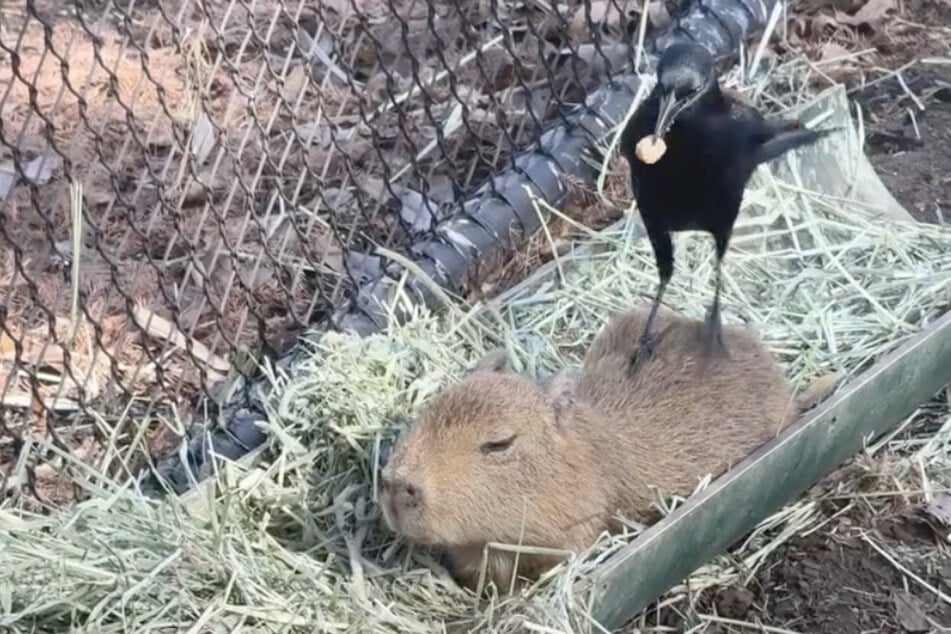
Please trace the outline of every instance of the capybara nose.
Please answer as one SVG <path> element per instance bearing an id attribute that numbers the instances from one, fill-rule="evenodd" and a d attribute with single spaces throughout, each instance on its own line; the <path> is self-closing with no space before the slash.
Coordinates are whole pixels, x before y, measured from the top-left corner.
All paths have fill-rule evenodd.
<path id="1" fill-rule="evenodd" d="M 397 479 L 389 483 L 392 495 L 398 507 L 407 508 L 417 508 L 422 502 L 423 497 L 420 487 L 412 483 L 402 479 Z"/>

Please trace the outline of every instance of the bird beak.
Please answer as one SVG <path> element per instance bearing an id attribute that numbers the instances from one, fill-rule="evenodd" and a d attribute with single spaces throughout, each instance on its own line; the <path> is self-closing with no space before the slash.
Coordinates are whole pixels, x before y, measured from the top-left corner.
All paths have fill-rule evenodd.
<path id="1" fill-rule="evenodd" d="M 674 93 L 663 93 L 661 96 L 659 109 L 654 132 L 655 138 L 661 138 L 669 129 L 673 123 L 675 118 L 684 108 L 687 104 L 677 100 Z"/>

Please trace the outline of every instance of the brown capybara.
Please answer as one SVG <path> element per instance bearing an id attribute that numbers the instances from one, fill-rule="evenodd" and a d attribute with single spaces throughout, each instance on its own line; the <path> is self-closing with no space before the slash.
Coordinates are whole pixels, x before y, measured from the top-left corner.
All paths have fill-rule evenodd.
<path id="1" fill-rule="evenodd" d="M 381 505 L 387 526 L 408 541 L 444 549 L 456 580 L 472 588 L 478 579 L 487 542 L 576 551 L 590 547 L 603 531 L 615 529 L 618 515 L 647 523 L 658 519 L 652 507 L 655 486 L 665 494 L 689 495 L 705 475 L 717 476 L 745 457 L 796 418 L 807 402 L 793 397 L 782 368 L 750 329 L 729 325 L 723 333 L 729 356 L 703 354 L 702 323 L 662 307 L 657 315 L 654 353 L 635 364 L 631 363 L 648 310 L 644 308 L 618 315 L 603 328 L 588 350 L 580 372 L 562 371 L 545 387 L 526 377 L 504 371 L 505 356 L 496 352 L 487 356 L 467 377 L 434 398 L 397 442 L 382 475 Z M 506 589 L 515 571 L 515 553 L 491 549 L 486 564 L 486 580 Z M 558 561 L 555 556 L 519 553 L 517 575 L 531 580 Z"/>

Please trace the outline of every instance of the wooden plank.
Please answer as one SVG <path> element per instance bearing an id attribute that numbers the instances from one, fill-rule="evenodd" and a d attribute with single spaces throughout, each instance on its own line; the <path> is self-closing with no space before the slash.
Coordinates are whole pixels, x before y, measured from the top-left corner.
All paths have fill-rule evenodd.
<path id="1" fill-rule="evenodd" d="M 951 382 L 951 313 L 946 314 L 843 388 L 839 392 L 718 479 L 668 517 L 645 531 L 638 539 L 607 561 L 590 579 L 594 617 L 608 630 L 620 627 L 647 607 L 652 601 L 751 531 L 758 523 L 795 498 L 863 447 L 863 443 L 889 430 Z"/>

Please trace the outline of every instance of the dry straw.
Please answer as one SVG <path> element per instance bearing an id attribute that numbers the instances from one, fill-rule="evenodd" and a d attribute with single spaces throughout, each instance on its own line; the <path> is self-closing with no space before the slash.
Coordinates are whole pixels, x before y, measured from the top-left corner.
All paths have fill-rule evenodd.
<path id="1" fill-rule="evenodd" d="M 633 239 L 637 223 L 622 222 L 561 257 L 556 265 L 480 311 L 451 311 L 441 320 L 424 315 L 366 340 L 331 334 L 306 344 L 299 362 L 288 372 L 271 369 L 269 447 L 256 466 L 229 465 L 189 499 L 152 503 L 128 486 L 112 485 L 87 468 L 82 483 L 100 496 L 56 515 L 38 516 L 10 507 L 0 511 L 0 626 L 11 632 L 65 632 L 72 624 L 96 632 L 226 632 L 231 631 L 292 632 L 431 632 L 473 628 L 489 632 L 597 632 L 586 606 L 584 575 L 636 535 L 607 536 L 588 552 L 568 560 L 521 596 L 476 601 L 448 580 L 432 553 L 398 544 L 382 525 L 376 503 L 381 449 L 422 404 L 487 349 L 504 343 L 516 368 L 539 377 L 578 360 L 610 313 L 625 309 L 654 291 L 657 276 L 647 241 Z M 782 360 L 792 381 L 802 385 L 823 370 L 857 373 L 939 314 L 951 302 L 951 231 L 939 227 L 874 220 L 850 203 L 806 191 L 775 179 L 763 169 L 746 198 L 765 203 L 765 211 L 747 205 L 743 226 L 726 261 L 722 299 L 727 320 L 750 322 Z M 665 605 L 688 602 L 698 589 L 745 580 L 778 545 L 827 521 L 816 499 L 807 496 L 766 519 L 736 550 L 709 563 L 660 600 Z M 951 419 L 926 436 L 896 435 L 867 451 L 902 450 L 892 464 L 894 483 L 920 480 L 933 489 L 951 486 Z M 668 303 L 690 315 L 701 317 L 712 294 L 712 244 L 705 235 L 677 235 L 678 270 L 666 295 Z M 870 502 L 845 478 L 833 493 L 862 504 Z"/>

